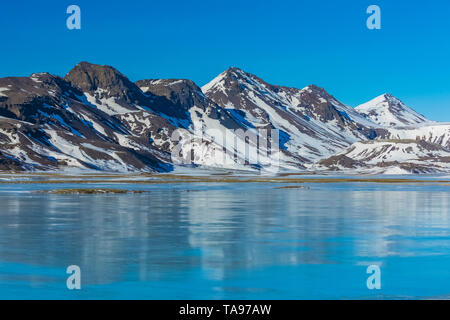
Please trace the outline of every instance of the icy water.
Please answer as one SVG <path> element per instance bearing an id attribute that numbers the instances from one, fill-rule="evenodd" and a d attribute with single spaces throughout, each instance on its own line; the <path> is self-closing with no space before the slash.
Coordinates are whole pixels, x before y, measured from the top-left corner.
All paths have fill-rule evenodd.
<path id="1" fill-rule="evenodd" d="M 450 231 L 449 186 L 366 183 L 342 183 L 302 184 L 310 189 L 276 189 L 274 183 L 179 183 L 175 184 L 136 185 L 126 184 L 120 188 L 147 190 L 152 192 L 141 194 L 107 195 L 54 195 L 30 192 L 34 190 L 81 187 L 73 184 L 45 185 L 0 184 L 0 299 L 289 299 L 379 299 L 450 298 Z M 68 290 L 66 286 L 66 267 L 77 264 L 81 269 L 81 290 Z M 369 276 L 366 271 L 368 265 L 379 265 L 381 270 L 381 290 L 369 290 L 365 282 Z M 102 188 L 116 188 L 116 185 L 100 184 Z"/>

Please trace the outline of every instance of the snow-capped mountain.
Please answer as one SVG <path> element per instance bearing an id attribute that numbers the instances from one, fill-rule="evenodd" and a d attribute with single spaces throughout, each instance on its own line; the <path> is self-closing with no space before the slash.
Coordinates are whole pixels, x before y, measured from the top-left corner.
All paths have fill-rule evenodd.
<path id="1" fill-rule="evenodd" d="M 283 147 L 290 154 L 300 156 L 305 163 L 311 163 L 324 157 L 329 156 L 357 141 L 376 137 L 375 124 L 367 120 L 353 109 L 341 103 L 323 89 L 313 85 L 300 89 L 272 85 L 253 75 L 237 68 L 230 68 L 202 88 L 205 95 L 218 104 L 241 116 L 247 123 L 256 128 L 274 128 L 283 133 Z"/>
<path id="2" fill-rule="evenodd" d="M 432 122 L 410 108 L 401 101 L 390 94 L 383 94 L 366 103 L 360 105 L 355 108 L 358 112 L 366 116 L 375 123 L 385 127 L 400 127 Z"/>
<path id="3" fill-rule="evenodd" d="M 4 95 L 0 101 L 0 123 L 1 157 L 7 160 L 4 166 L 7 170 L 11 162 L 14 169 L 22 169 L 47 170 L 74 167 L 113 171 L 125 171 L 129 169 L 151 171 L 165 171 L 170 169 L 171 165 L 152 145 L 131 136 L 122 122 L 108 108 L 108 113 L 102 110 L 115 105 L 112 98 L 108 107 L 100 101 L 89 102 L 87 94 L 71 84 L 68 80 L 44 73 L 21 78 L 0 78 L 0 86 Z"/>
<path id="4" fill-rule="evenodd" d="M 236 129 L 244 132 L 249 129 L 249 125 L 238 116 L 215 103 L 203 94 L 202 90 L 192 81 L 184 79 L 160 79 L 154 80 L 139 80 L 137 84 L 146 95 L 153 97 L 153 110 L 171 122 L 174 126 L 184 129 L 189 133 L 189 141 L 183 140 L 183 146 L 180 150 L 183 159 L 193 156 L 191 160 L 193 164 L 211 167 L 219 167 L 233 169 L 250 169 L 244 165 L 246 155 L 239 150 L 233 149 L 234 145 L 228 145 L 225 140 L 225 136 L 231 141 L 240 141 L 244 143 L 245 138 L 236 133 Z M 156 143 L 168 144 L 169 136 L 164 139 L 159 138 Z M 172 152 L 174 146 L 171 142 L 167 151 Z M 174 131 L 169 131 L 171 136 Z"/>
<path id="5" fill-rule="evenodd" d="M 0 170 L 63 170 L 67 168 L 80 168 L 93 170 L 167 172 L 180 164 L 174 160 L 174 153 L 195 166 L 217 167 L 244 170 L 262 170 L 261 160 L 270 164 L 275 158 L 281 168 L 292 170 L 363 172 L 450 172 L 450 124 L 429 121 L 390 95 L 383 95 L 354 109 L 345 105 L 321 88 L 313 85 L 300 89 L 269 84 L 256 76 L 237 68 L 230 68 L 201 88 L 188 79 L 150 79 L 133 82 L 113 67 L 80 62 L 63 78 L 45 73 L 33 74 L 29 77 L 0 78 Z M 261 133 L 274 131 L 280 134 L 267 136 L 267 144 L 261 144 Z"/>

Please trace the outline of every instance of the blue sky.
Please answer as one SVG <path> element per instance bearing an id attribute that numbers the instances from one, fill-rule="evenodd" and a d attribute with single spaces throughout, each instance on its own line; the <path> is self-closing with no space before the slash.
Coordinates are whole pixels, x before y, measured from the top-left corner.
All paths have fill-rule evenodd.
<path id="1" fill-rule="evenodd" d="M 201 86 L 230 66 L 235 66 L 257 75 L 270 83 L 298 87 L 315 84 L 324 88 L 343 102 L 355 106 L 385 92 L 393 94 L 421 113 L 434 120 L 450 121 L 450 0 L 421 1 L 391 0 L 317 0 L 313 1 L 295 0 L 232 0 L 222 1 L 188 0 L 156 1 L 152 0 L 102 1 L 55 1 L 0 1 L 0 16 L 1 43 L 0 52 L 0 76 L 21 76 L 36 72 L 46 71 L 63 76 L 79 61 L 113 65 L 133 81 L 145 78 L 189 78 Z M 66 8 L 72 4 L 80 5 L 82 16 L 82 30 L 71 30 L 66 29 Z M 380 5 L 382 16 L 382 30 L 368 30 L 366 26 L 366 8 L 372 4 Z"/>

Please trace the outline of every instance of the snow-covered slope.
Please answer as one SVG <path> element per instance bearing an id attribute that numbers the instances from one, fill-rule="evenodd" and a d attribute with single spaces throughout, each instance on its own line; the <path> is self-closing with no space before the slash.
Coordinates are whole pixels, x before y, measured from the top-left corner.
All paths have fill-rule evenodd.
<path id="1" fill-rule="evenodd" d="M 423 116 L 424 115 L 419 114 L 407 106 L 401 101 L 390 94 L 383 94 L 368 102 L 358 106 L 355 109 L 360 113 L 379 125 L 386 127 L 394 127 L 392 126 L 400 127 L 432 122 Z"/>
<path id="2" fill-rule="evenodd" d="M 444 123 L 433 122 L 429 123 L 425 123 L 401 128 L 387 128 L 387 133 L 383 138 L 398 139 L 406 139 L 421 140 L 441 145 L 443 147 L 450 150 L 450 123 Z"/>
<path id="3" fill-rule="evenodd" d="M 201 88 L 205 95 L 218 104 L 238 114 L 254 128 L 274 128 L 280 130 L 283 136 L 283 146 L 288 153 L 299 156 L 305 164 L 331 155 L 357 141 L 376 136 L 374 128 L 378 126 L 365 118 L 353 109 L 342 104 L 324 90 L 314 85 L 301 89 L 278 86 L 269 84 L 254 75 L 237 68 L 230 68 Z"/>
<path id="4" fill-rule="evenodd" d="M 419 173 L 448 172 L 450 169 L 450 151 L 437 144 L 430 143 L 422 140 L 374 140 L 368 141 L 356 142 L 347 149 L 327 159 L 320 161 L 314 168 L 318 170 L 335 170 L 355 172 L 378 173 Z"/>

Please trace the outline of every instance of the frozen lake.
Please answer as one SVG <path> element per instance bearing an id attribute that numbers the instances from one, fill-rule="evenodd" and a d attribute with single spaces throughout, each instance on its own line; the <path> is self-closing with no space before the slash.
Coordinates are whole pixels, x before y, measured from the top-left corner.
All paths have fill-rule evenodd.
<path id="1" fill-rule="evenodd" d="M 279 188 L 288 185 L 265 182 L 230 183 L 212 182 L 181 182 L 166 184 L 146 184 L 97 182 L 87 185 L 65 181 L 58 184 L 8 184 L 8 176 L 2 176 L 0 187 L 0 298 L 5 299 L 220 299 L 321 299 L 450 298 L 450 227 L 449 186 L 442 183 L 415 184 L 362 182 L 300 183 L 302 188 Z M 95 187 L 151 191 L 143 194 L 93 194 L 89 195 L 36 193 L 35 191 L 59 188 L 91 188 Z M 81 269 L 82 290 L 68 290 L 66 286 L 66 267 L 77 264 Z M 380 265 L 382 286 L 380 290 L 369 290 L 366 285 L 368 265 Z"/>

